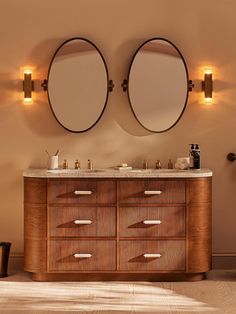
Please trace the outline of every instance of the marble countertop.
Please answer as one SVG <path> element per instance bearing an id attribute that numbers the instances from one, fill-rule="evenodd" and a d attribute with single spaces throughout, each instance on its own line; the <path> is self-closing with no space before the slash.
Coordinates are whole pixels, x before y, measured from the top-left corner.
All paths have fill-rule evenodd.
<path id="1" fill-rule="evenodd" d="M 83 169 L 79 170 L 71 169 L 60 169 L 56 170 L 38 169 L 28 169 L 23 172 L 23 177 L 42 178 L 184 178 L 207 177 L 211 177 L 213 174 L 211 170 L 202 168 L 204 169 L 194 170 L 163 169 L 138 169 L 126 170 L 104 169 L 97 169 L 91 170 Z"/>

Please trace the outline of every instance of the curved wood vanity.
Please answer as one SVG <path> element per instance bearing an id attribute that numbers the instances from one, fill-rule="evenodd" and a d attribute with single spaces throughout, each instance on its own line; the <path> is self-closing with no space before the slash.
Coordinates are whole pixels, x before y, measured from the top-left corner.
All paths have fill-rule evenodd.
<path id="1" fill-rule="evenodd" d="M 45 170 L 29 170 L 24 173 L 24 188 L 25 256 L 24 265 L 25 271 L 33 273 L 32 278 L 39 281 L 66 280 L 185 280 L 199 280 L 204 278 L 204 273 L 211 269 L 211 210 L 212 172 L 208 170 L 162 172 L 158 170 L 146 174 L 116 172 L 80 172 L 65 175 L 49 173 Z"/>

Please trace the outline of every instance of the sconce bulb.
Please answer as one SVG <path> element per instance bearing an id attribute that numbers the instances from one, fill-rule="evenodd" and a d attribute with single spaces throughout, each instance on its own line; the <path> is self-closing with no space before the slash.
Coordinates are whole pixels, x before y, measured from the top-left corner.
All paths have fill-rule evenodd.
<path id="1" fill-rule="evenodd" d="M 29 105 L 33 103 L 33 102 L 32 98 L 24 98 L 24 102 L 23 100 L 24 104 Z"/>
<path id="2" fill-rule="evenodd" d="M 210 97 L 206 97 L 205 99 L 205 103 L 210 104 L 212 103 L 212 98 Z"/>
<path id="3" fill-rule="evenodd" d="M 32 74 L 32 70 L 28 69 L 25 69 L 24 72 L 24 74 Z"/>
<path id="4" fill-rule="evenodd" d="M 210 69 L 208 69 L 204 71 L 204 74 L 212 74 L 212 70 Z"/>

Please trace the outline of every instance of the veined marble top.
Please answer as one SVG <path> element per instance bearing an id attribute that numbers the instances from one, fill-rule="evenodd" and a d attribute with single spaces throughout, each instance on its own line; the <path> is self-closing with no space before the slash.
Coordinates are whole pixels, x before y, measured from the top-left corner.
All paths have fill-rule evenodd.
<path id="1" fill-rule="evenodd" d="M 42 178 L 184 178 L 207 177 L 211 177 L 213 174 L 210 169 L 202 169 L 196 170 L 190 169 L 186 170 L 170 169 L 137 169 L 127 170 L 103 169 L 96 169 L 92 170 L 86 169 L 78 169 L 80 170 L 72 169 L 58 169 L 54 170 L 40 169 L 35 169 L 31 168 L 33 169 L 28 169 L 23 172 L 23 177 Z"/>

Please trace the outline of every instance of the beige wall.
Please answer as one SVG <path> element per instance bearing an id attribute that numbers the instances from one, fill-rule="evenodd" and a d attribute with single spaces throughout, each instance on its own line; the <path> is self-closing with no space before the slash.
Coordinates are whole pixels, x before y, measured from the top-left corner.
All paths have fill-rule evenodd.
<path id="1" fill-rule="evenodd" d="M 61 151 L 61 158 L 67 158 L 71 165 L 77 157 L 85 168 L 87 159 L 91 158 L 97 167 L 107 167 L 123 161 L 139 167 L 146 158 L 152 166 L 157 158 L 166 165 L 169 158 L 188 155 L 188 144 L 193 142 L 200 143 L 202 154 L 202 166 L 212 168 L 214 172 L 213 199 L 213 251 L 217 253 L 236 253 L 235 238 L 236 208 L 236 161 L 233 165 L 226 161 L 227 152 L 236 151 L 236 82 L 235 0 L 201 0 L 197 1 L 181 0 L 42 0 L 9 0 L 1 1 L 0 94 L 0 147 L 1 165 L 0 196 L 1 201 L 0 222 L 0 241 L 13 241 L 13 252 L 23 253 L 23 197 L 22 170 L 29 167 L 43 167 L 46 163 L 45 148 L 53 152 L 59 147 Z M 39 88 L 41 82 L 37 81 L 34 106 L 22 106 L 20 73 L 21 67 L 28 65 L 35 67 L 34 76 L 39 80 L 46 78 L 47 69 L 53 53 L 58 45 L 66 39 L 76 36 L 86 37 L 98 46 L 106 59 L 110 75 L 116 85 L 114 92 L 110 95 L 107 107 L 103 116 L 97 125 L 91 130 L 83 134 L 72 134 L 63 129 L 55 120 L 48 105 L 46 93 Z M 161 134 L 151 134 L 142 129 L 134 118 L 128 105 L 127 96 L 120 87 L 120 83 L 127 75 L 128 66 L 132 55 L 138 46 L 145 40 L 156 36 L 167 38 L 178 46 L 185 57 L 189 70 L 190 77 L 195 81 L 196 87 L 190 95 L 189 102 L 185 112 L 178 124 L 168 132 Z M 215 102 L 211 107 L 201 103 L 200 81 L 202 77 L 201 68 L 208 65 L 214 66 L 214 90 Z"/>

